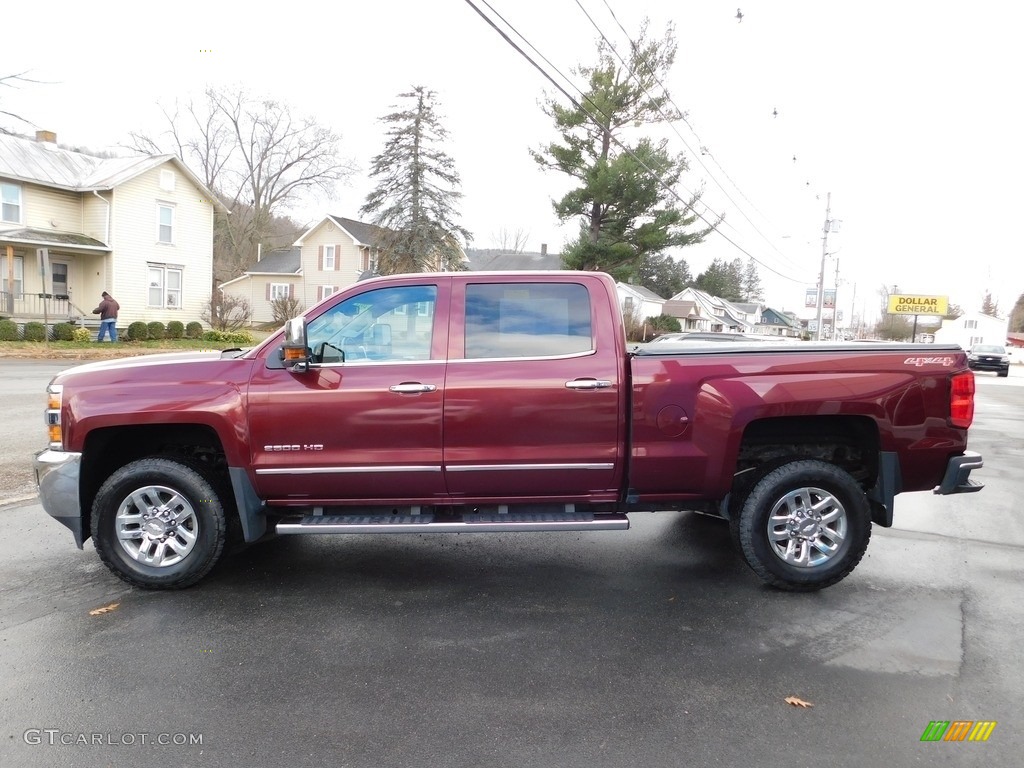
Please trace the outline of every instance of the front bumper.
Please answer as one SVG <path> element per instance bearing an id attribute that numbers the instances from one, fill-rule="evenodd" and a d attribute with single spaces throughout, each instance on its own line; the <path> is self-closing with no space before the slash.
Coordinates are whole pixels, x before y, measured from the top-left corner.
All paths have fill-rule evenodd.
<path id="1" fill-rule="evenodd" d="M 79 493 L 81 454 L 73 452 L 55 451 L 48 449 L 36 454 L 34 461 L 35 474 L 41 503 L 45 511 L 72 531 L 77 547 L 82 550 L 86 534 L 83 530 L 83 524 Z"/>
<path id="2" fill-rule="evenodd" d="M 969 478 L 971 471 L 975 469 L 980 469 L 983 465 L 983 459 L 979 453 L 972 451 L 965 451 L 963 455 L 951 457 L 947 464 L 947 469 L 941 484 L 934 489 L 934 493 L 944 495 L 980 491 L 985 485 Z"/>
<path id="3" fill-rule="evenodd" d="M 1008 372 L 1009 368 L 1009 361 L 1004 362 L 996 360 L 977 360 L 975 361 L 969 361 L 968 366 L 971 370 L 978 371 L 983 371 Z"/>

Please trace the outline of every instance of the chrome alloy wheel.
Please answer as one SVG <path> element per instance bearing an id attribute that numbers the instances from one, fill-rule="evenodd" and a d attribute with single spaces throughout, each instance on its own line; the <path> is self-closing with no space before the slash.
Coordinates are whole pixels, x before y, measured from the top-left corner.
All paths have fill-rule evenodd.
<path id="1" fill-rule="evenodd" d="M 191 504 L 175 490 L 169 487 L 153 485 L 137 489 L 122 501 L 115 516 L 116 535 L 121 546 L 133 560 L 148 566 L 163 567 L 175 565 L 188 556 L 195 546 L 199 530 L 197 516 Z"/>
<path id="2" fill-rule="evenodd" d="M 768 518 L 767 532 L 771 550 L 783 562 L 801 568 L 813 568 L 825 565 L 840 553 L 847 536 L 847 513 L 840 500 L 828 491 L 814 487 L 805 487 L 789 492 L 776 502 Z"/>

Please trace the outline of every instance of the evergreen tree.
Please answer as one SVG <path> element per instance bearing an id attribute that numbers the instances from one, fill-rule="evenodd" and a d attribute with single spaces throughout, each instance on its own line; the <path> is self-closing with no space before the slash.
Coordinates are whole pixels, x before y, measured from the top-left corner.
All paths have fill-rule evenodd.
<path id="1" fill-rule="evenodd" d="M 716 258 L 706 270 L 699 274 L 695 282 L 695 287 L 711 295 L 730 301 L 742 301 L 742 296 L 741 276 L 736 267 L 736 262 L 727 265 L 723 260 Z"/>
<path id="2" fill-rule="evenodd" d="M 741 283 L 743 298 L 745 302 L 764 302 L 764 292 L 756 265 L 752 258 L 748 258 L 745 266 Z"/>
<path id="3" fill-rule="evenodd" d="M 689 286 L 693 281 L 687 262 L 683 259 L 677 260 L 667 254 L 660 253 L 648 255 L 641 263 L 638 277 L 639 284 L 664 298 L 670 298 Z"/>
<path id="4" fill-rule="evenodd" d="M 989 316 L 998 318 L 999 316 L 998 302 L 994 300 L 990 292 L 986 291 L 982 302 L 981 313 Z"/>
<path id="5" fill-rule="evenodd" d="M 964 314 L 964 310 L 958 304 L 950 303 L 948 307 L 947 312 L 943 317 L 943 319 L 953 320 L 959 318 Z"/>
<path id="6" fill-rule="evenodd" d="M 1024 332 L 1024 292 L 1018 298 L 1011 312 L 1009 323 L 1009 331 L 1015 333 Z"/>
<path id="7" fill-rule="evenodd" d="M 539 164 L 571 176 L 578 185 L 553 205 L 559 220 L 580 219 L 580 235 L 563 250 L 563 265 L 568 268 L 606 271 L 623 281 L 638 281 L 646 258 L 670 248 L 699 243 L 714 228 L 688 229 L 698 220 L 693 208 L 700 198 L 700 192 L 681 205 L 671 190 L 688 166 L 683 156 L 669 153 L 666 142 L 628 136 L 628 130 L 681 118 L 662 86 L 675 59 L 677 45 L 671 25 L 662 40 L 648 39 L 646 21 L 623 66 L 606 42 L 598 42 L 598 64 L 580 67 L 573 72 L 585 79 L 589 87 L 579 103 L 566 106 L 548 98 L 543 109 L 554 121 L 562 143 L 552 143 L 530 153 Z"/>
<path id="8" fill-rule="evenodd" d="M 436 93 L 415 85 L 412 91 L 400 94 L 399 98 L 411 101 L 410 106 L 382 117 L 380 121 L 388 125 L 385 149 L 372 160 L 370 177 L 378 179 L 378 185 L 366 198 L 360 213 L 373 216 L 372 223 L 382 228 L 375 245 L 381 250 L 377 269 L 382 275 L 411 272 L 460 270 L 465 268 L 463 245 L 471 239 L 470 233 L 456 222 L 456 205 L 463 195 L 457 189 L 460 183 L 453 160 L 438 146 L 448 137 L 436 109 Z"/>

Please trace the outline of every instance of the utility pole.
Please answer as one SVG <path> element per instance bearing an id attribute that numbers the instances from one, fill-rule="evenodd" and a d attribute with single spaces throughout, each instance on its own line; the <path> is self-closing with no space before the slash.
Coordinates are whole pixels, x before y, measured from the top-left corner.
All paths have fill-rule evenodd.
<path id="1" fill-rule="evenodd" d="M 831 194 L 830 191 L 827 195 L 826 211 L 823 232 L 823 240 L 821 264 L 818 281 L 817 301 L 816 324 L 815 341 L 821 341 L 822 319 L 822 314 L 824 295 L 824 283 L 825 265 L 827 254 L 827 242 L 830 225 L 830 202 Z"/>
<path id="2" fill-rule="evenodd" d="M 838 256 L 836 260 L 835 283 L 833 309 L 833 313 L 832 336 L 833 340 L 837 340 L 838 334 L 838 323 L 839 305 L 838 298 L 839 276 L 839 260 Z"/>

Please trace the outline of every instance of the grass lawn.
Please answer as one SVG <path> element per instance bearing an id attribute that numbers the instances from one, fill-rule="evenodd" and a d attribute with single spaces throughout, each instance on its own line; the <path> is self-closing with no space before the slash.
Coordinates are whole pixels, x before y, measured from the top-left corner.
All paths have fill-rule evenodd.
<path id="1" fill-rule="evenodd" d="M 233 343 L 191 339 L 164 339 L 142 341 L 94 342 L 55 341 L 43 342 L 7 341 L 0 342 L 0 357 L 33 358 L 101 358 L 124 357 L 165 352 L 192 351 L 212 351 L 232 348 L 241 346 Z M 271 334 L 257 331 L 252 332 L 257 344 Z"/>

